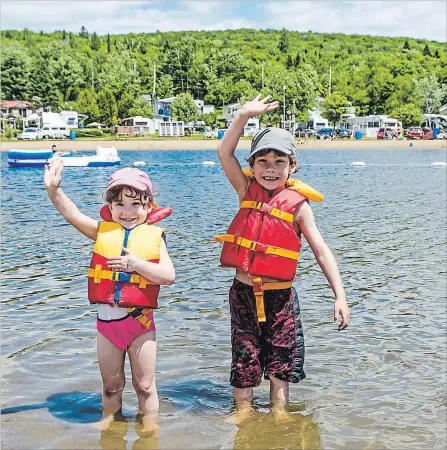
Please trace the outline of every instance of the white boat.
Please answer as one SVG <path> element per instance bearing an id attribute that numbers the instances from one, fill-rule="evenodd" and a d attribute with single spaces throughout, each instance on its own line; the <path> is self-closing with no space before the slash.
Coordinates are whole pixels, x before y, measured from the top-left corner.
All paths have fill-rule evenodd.
<path id="1" fill-rule="evenodd" d="M 106 148 L 97 146 L 95 154 L 90 156 L 80 156 L 76 153 L 64 152 L 58 152 L 57 157 L 62 158 L 65 167 L 99 167 L 119 165 L 121 161 L 115 147 Z M 8 165 L 11 167 L 43 167 L 51 162 L 54 156 L 52 150 L 16 150 L 12 149 L 8 151 Z"/>

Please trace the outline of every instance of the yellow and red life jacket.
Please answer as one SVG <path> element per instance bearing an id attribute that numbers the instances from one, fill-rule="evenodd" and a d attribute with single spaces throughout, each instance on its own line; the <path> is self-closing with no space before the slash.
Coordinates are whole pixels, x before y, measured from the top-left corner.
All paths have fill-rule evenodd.
<path id="1" fill-rule="evenodd" d="M 158 308 L 158 297 L 160 289 L 159 285 L 136 273 L 114 272 L 109 269 L 107 262 L 111 257 L 123 256 L 123 246 L 138 257 L 147 261 L 155 263 L 159 262 L 161 244 L 164 230 L 153 224 L 172 214 L 172 208 L 156 208 L 148 215 L 146 223 L 139 225 L 131 230 L 127 230 L 113 221 L 108 206 L 104 206 L 100 213 L 105 222 L 100 222 L 98 233 L 88 273 L 88 296 L 90 303 L 97 303 L 113 305 L 128 308 L 132 307 L 143 308 Z"/>
<path id="2" fill-rule="evenodd" d="M 299 204 L 310 199 L 316 201 L 323 201 L 323 195 L 299 180 L 288 179 L 285 189 L 277 189 L 270 198 L 269 192 L 258 183 L 250 172 L 243 171 L 252 179 L 240 207 L 226 234 L 214 237 L 218 242 L 224 242 L 220 261 L 223 267 L 231 267 L 246 272 L 250 278 L 265 277 L 280 280 L 293 280 L 296 274 L 297 264 L 300 252 L 301 242 L 294 226 L 294 214 Z"/>

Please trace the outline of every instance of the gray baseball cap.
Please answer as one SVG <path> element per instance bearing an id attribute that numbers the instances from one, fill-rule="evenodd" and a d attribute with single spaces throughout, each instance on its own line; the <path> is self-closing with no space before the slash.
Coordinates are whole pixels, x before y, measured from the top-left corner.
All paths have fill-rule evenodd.
<path id="1" fill-rule="evenodd" d="M 268 127 L 257 133 L 253 138 L 249 157 L 253 156 L 257 153 L 263 150 L 275 150 L 285 154 L 286 155 L 293 155 L 296 151 L 295 139 L 291 133 L 284 129 L 273 127 Z"/>

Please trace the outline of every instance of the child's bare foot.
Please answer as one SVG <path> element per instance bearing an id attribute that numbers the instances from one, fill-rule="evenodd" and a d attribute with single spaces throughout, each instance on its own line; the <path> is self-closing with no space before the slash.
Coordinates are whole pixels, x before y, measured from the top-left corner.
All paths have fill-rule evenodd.
<path id="1" fill-rule="evenodd" d="M 100 421 L 93 424 L 92 427 L 99 430 L 104 431 L 108 429 L 114 421 L 114 416 L 113 414 L 107 417 L 106 417 Z"/>
<path id="2" fill-rule="evenodd" d="M 286 423 L 293 421 L 292 417 L 291 416 L 288 411 L 283 408 L 273 408 L 272 411 L 274 418 L 274 425 L 278 425 Z"/>
<path id="3" fill-rule="evenodd" d="M 242 409 L 237 409 L 235 413 L 225 419 L 225 423 L 238 425 L 240 424 L 247 419 L 253 416 L 254 412 L 255 411 L 251 408 L 240 408 Z"/>
<path id="4" fill-rule="evenodd" d="M 154 437 L 156 431 L 160 429 L 159 422 L 158 411 L 156 412 L 145 413 L 141 410 L 138 411 L 137 419 L 140 419 L 141 427 L 139 431 L 143 433 L 154 433 Z"/>

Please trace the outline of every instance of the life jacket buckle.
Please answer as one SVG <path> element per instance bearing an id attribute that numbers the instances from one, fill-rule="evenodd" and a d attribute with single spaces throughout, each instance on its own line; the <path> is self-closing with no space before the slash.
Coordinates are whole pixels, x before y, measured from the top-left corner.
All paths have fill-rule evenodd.
<path id="1" fill-rule="evenodd" d="M 115 272 L 116 276 L 114 281 L 123 282 L 130 282 L 131 280 L 131 273 L 123 272 Z"/>
<path id="2" fill-rule="evenodd" d="M 262 205 L 260 209 L 259 210 L 264 213 L 268 213 L 270 214 L 274 208 L 270 205 L 266 203 L 262 203 Z"/>

